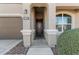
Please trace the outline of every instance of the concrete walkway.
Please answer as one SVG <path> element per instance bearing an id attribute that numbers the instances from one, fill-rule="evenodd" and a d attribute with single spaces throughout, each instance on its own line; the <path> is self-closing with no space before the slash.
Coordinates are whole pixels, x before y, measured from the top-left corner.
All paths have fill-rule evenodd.
<path id="1" fill-rule="evenodd" d="M 34 40 L 33 44 L 32 45 L 29 49 L 27 53 L 27 55 L 53 55 L 53 53 L 51 49 L 48 45 L 46 41 L 47 40 L 41 39 L 37 40 Z"/>
<path id="2" fill-rule="evenodd" d="M 11 49 L 16 46 L 16 45 L 22 41 L 23 40 L 11 39 L 0 39 L 0 55 L 4 55 L 6 53 Z"/>

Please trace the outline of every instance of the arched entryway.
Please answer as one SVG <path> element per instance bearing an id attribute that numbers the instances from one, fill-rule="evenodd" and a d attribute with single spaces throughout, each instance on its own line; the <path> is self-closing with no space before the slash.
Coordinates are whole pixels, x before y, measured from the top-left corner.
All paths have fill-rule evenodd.
<path id="1" fill-rule="evenodd" d="M 35 40 L 36 39 L 39 38 L 37 39 L 44 38 L 45 38 L 44 33 L 44 29 L 48 28 L 46 26 L 47 22 L 46 24 L 47 14 L 47 4 L 45 3 L 34 3 L 32 4 L 31 5 L 31 29 L 35 31 L 34 32 L 32 36 L 33 36 Z"/>
<path id="2" fill-rule="evenodd" d="M 43 22 L 43 27 L 44 25 L 43 30 L 43 35 L 45 36 L 42 36 L 46 38 L 45 39 L 44 41 L 43 38 L 41 42 L 46 41 L 47 42 L 50 47 L 51 45 L 51 47 L 56 45 L 56 38 L 57 30 L 55 30 L 55 16 L 56 14 L 55 13 L 56 9 L 55 4 L 39 3 L 35 3 L 31 4 L 23 4 L 24 7 L 23 8 L 24 11 L 26 11 L 24 15 L 23 13 L 23 30 L 21 31 L 23 35 L 24 46 L 26 47 L 30 47 L 28 46 L 32 45 L 32 44 L 34 41 L 38 41 L 33 39 L 37 36 L 35 36 L 36 34 L 36 30 L 35 32 L 36 28 L 36 21 L 37 23 L 36 19 L 44 19 L 40 22 Z M 40 16 L 40 15 L 36 17 L 35 14 L 35 9 L 36 9 L 40 10 L 42 7 L 43 11 L 44 9 L 43 14 L 41 13 L 38 12 L 40 11 L 36 12 L 36 16 L 37 14 L 41 14 L 44 16 Z M 37 43 L 39 46 L 38 42 Z M 52 39 L 53 38 L 55 39 Z"/>

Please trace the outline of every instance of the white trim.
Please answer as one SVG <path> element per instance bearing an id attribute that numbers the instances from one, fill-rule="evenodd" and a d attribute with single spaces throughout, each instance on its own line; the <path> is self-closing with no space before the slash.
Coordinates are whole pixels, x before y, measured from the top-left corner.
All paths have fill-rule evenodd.
<path id="1" fill-rule="evenodd" d="M 57 34 L 58 32 L 58 30 L 54 29 L 46 29 L 43 31 L 49 34 Z"/>
<path id="2" fill-rule="evenodd" d="M 25 29 L 21 30 L 21 33 L 24 35 L 31 35 L 32 31 L 33 30 L 28 29 L 30 30 L 23 30 Z"/>
<path id="3" fill-rule="evenodd" d="M 35 29 L 32 29 L 32 32 L 35 32 Z"/>
<path id="4" fill-rule="evenodd" d="M 0 17 L 22 17 L 24 15 L 22 14 L 17 13 L 19 14 L 13 14 L 15 13 L 11 14 L 13 13 L 9 14 L 5 13 L 7 14 L 0 14 Z"/>
<path id="5" fill-rule="evenodd" d="M 64 28 L 63 30 L 64 26 L 63 24 L 60 26 L 62 26 L 62 32 L 64 32 Z M 62 23 L 63 23 L 63 14 L 65 13 L 62 13 Z"/>

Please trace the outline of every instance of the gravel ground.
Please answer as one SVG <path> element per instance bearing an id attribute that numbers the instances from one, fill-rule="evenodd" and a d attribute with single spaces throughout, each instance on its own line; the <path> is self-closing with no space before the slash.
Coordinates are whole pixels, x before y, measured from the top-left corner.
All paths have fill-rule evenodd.
<path id="1" fill-rule="evenodd" d="M 23 42 L 21 42 L 13 48 L 4 55 L 26 55 L 28 50 L 28 48 L 26 48 L 23 46 Z"/>
<path id="2" fill-rule="evenodd" d="M 51 48 L 54 54 L 54 55 L 58 55 L 58 53 L 57 46 Z"/>
<path id="3" fill-rule="evenodd" d="M 29 48 L 25 48 L 23 45 L 23 42 L 21 42 L 13 48 L 4 55 L 26 55 Z M 52 51 L 53 51 L 54 55 L 58 55 L 58 53 L 57 46 L 53 47 L 51 47 Z"/>

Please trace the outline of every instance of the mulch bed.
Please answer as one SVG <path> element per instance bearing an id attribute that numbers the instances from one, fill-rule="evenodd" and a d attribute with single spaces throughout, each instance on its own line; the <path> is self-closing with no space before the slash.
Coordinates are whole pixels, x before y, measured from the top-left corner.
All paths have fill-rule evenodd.
<path id="1" fill-rule="evenodd" d="M 53 51 L 54 55 L 58 55 L 58 53 L 57 46 L 53 47 L 51 47 L 52 51 Z"/>
<path id="2" fill-rule="evenodd" d="M 26 48 L 23 46 L 23 42 L 21 42 L 13 48 L 4 55 L 26 55 L 28 50 L 28 48 Z"/>

